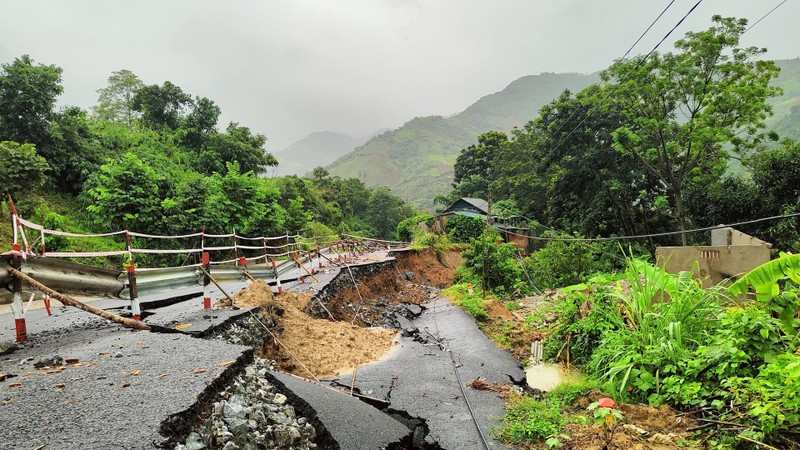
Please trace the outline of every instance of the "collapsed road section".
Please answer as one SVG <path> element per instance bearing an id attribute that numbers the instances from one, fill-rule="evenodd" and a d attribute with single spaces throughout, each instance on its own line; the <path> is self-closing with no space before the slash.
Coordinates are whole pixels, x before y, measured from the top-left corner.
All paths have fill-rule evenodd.
<path id="1" fill-rule="evenodd" d="M 319 283 L 293 286 L 294 291 L 311 291 L 306 295 L 287 292 L 276 298 L 257 281 L 234 297 L 234 305 L 203 312 L 183 311 L 179 303 L 153 309 L 147 320 L 180 333 L 164 334 L 128 331 L 97 320 L 84 321 L 79 326 L 38 333 L 22 348 L 0 360 L 0 408 L 1 448 L 173 448 L 177 449 L 298 448 L 388 449 L 413 448 L 503 448 L 491 439 L 491 429 L 503 412 L 503 401 L 496 393 L 472 389 L 467 383 L 480 377 L 490 383 L 519 384 L 525 374 L 511 356 L 484 337 L 471 318 L 436 295 L 439 289 L 424 284 L 448 284 L 437 273 L 451 272 L 430 255 L 402 251 L 390 259 L 385 255 L 348 267 L 330 269 L 319 275 Z M 62 361 L 45 361 L 57 355 Z"/>

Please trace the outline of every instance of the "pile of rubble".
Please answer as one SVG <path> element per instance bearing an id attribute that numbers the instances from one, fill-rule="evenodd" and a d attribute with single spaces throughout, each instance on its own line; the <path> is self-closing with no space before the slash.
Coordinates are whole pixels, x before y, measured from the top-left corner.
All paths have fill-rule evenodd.
<path id="1" fill-rule="evenodd" d="M 189 435 L 185 443 L 176 445 L 175 450 L 191 450 L 220 449 L 227 450 L 265 448 L 289 448 L 301 450 L 318 448 L 314 441 L 318 434 L 307 418 L 298 416 L 294 407 L 287 402 L 287 397 L 277 392 L 266 376 L 271 367 L 272 361 L 255 357 L 253 364 L 247 366 L 220 395 L 220 400 L 213 403 L 211 414 L 200 428 Z"/>

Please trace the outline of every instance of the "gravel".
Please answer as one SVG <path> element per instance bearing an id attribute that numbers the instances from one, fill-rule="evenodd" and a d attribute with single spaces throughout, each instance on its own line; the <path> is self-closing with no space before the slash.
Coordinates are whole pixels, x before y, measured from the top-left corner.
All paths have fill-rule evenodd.
<path id="1" fill-rule="evenodd" d="M 301 417 L 285 395 L 278 392 L 275 386 L 268 381 L 266 374 L 274 368 L 274 362 L 255 357 L 253 362 L 244 368 L 224 390 L 218 394 L 219 399 L 213 403 L 210 415 L 203 424 L 192 432 L 184 443 L 175 446 L 174 450 L 233 449 L 293 449 L 302 450 L 319 448 L 315 442 L 318 433 L 307 417 Z"/>

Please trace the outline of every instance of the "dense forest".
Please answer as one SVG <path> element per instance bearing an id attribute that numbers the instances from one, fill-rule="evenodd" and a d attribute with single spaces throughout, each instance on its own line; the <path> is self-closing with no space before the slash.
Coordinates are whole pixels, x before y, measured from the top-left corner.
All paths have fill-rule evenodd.
<path id="1" fill-rule="evenodd" d="M 410 208 L 387 188 L 368 189 L 359 179 L 334 177 L 319 167 L 308 180 L 294 176 L 263 178 L 265 171 L 279 163 L 265 148 L 266 137 L 238 123 L 218 124 L 221 108 L 210 98 L 189 95 L 171 81 L 146 86 L 133 72 L 122 70 L 112 73 L 91 112 L 70 105 L 56 109 L 58 96 L 63 92 L 61 67 L 37 63 L 25 54 L 2 66 L 0 73 L 0 191 L 5 201 L 9 194 L 16 202 L 22 216 L 54 229 L 64 228 L 70 231 L 101 232 L 126 229 L 150 234 L 177 235 L 201 231 L 255 236 L 297 233 L 313 236 L 347 233 L 393 239 L 397 222 L 413 214 Z M 96 244 L 70 241 L 62 244 L 62 248 Z M 4 222 L 0 231 L 7 237 L 11 225 Z M 10 217 L 6 200 L 2 205 L 4 217 Z"/>
<path id="2" fill-rule="evenodd" d="M 480 134 L 477 143 L 462 150 L 456 162 L 453 191 L 435 200 L 443 206 L 462 196 L 490 199 L 511 213 L 524 215 L 561 232 L 586 237 L 645 235 L 734 223 L 800 212 L 800 144 L 790 139 L 791 133 L 779 135 L 764 124 L 774 109 L 769 101 L 783 92 L 772 83 L 781 70 L 774 62 L 763 59 L 765 49 L 739 47 L 737 40 L 743 24 L 732 19 L 717 18 L 717 28 L 690 34 L 676 45 L 676 52 L 620 60 L 601 73 L 602 83 L 592 85 L 574 94 L 568 90 L 541 109 L 539 116 L 508 134 L 496 131 Z M 800 252 L 800 230 L 796 217 L 739 226 L 744 231 L 771 242 L 781 250 Z M 659 244 L 707 243 L 707 233 L 685 234 L 639 240 L 652 249 Z"/>

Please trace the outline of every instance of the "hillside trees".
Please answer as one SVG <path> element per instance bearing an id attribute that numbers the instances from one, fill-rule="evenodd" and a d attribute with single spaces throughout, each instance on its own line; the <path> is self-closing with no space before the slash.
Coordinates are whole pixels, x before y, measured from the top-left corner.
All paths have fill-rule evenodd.
<path id="1" fill-rule="evenodd" d="M 714 16 L 715 26 L 706 31 L 689 33 L 675 44 L 677 53 L 654 54 L 645 60 L 638 58 L 619 61 L 602 73 L 610 100 L 624 117 L 624 124 L 614 132 L 614 148 L 622 154 L 632 155 L 667 188 L 674 214 L 681 231 L 687 230 L 687 217 L 683 192 L 690 181 L 705 177 L 718 178 L 728 158 L 723 145 L 731 145 L 734 151 L 743 152 L 756 146 L 763 137 L 764 120 L 772 110 L 765 100 L 779 94 L 780 90 L 769 85 L 770 80 L 778 75 L 779 70 L 773 62 L 756 60 L 765 53 L 764 49 L 739 47 L 739 39 L 746 28 L 746 20 Z M 683 245 L 688 244 L 685 232 L 682 236 Z"/>
<path id="2" fill-rule="evenodd" d="M 131 127 L 141 114 L 133 109 L 133 99 L 137 91 L 144 86 L 141 80 L 130 70 L 123 69 L 121 70 L 112 72 L 108 79 L 108 84 L 106 87 L 96 90 L 99 95 L 97 104 L 93 109 L 95 116 L 101 120 L 113 122 L 118 122 Z"/>
<path id="3" fill-rule="evenodd" d="M 4 140 L 34 144 L 39 151 L 50 143 L 49 125 L 54 116 L 54 108 L 57 97 L 64 91 L 61 82 L 62 69 L 54 65 L 34 65 L 34 61 L 27 55 L 23 55 L 11 63 L 3 64 L 0 74 L 0 140 Z"/>
<path id="4" fill-rule="evenodd" d="M 0 181 L 0 193 L 4 198 L 8 195 L 16 196 L 25 193 L 42 185 L 45 180 L 45 173 L 49 168 L 46 160 L 37 154 L 35 147 L 31 144 L 21 144 L 11 141 L 0 141 Z"/>

